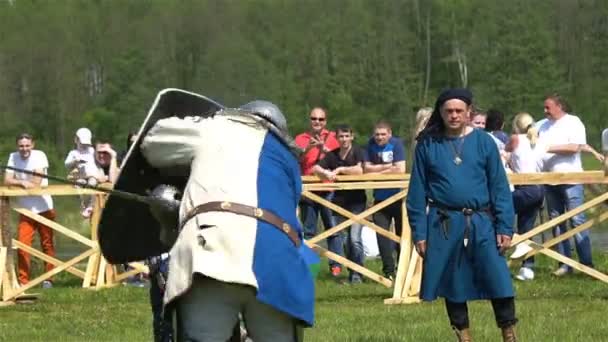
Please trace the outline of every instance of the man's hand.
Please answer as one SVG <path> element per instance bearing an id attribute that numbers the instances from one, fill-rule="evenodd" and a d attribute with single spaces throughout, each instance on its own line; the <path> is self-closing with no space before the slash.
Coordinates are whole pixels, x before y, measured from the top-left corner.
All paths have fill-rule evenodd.
<path id="1" fill-rule="evenodd" d="M 36 186 L 33 182 L 25 180 L 23 180 L 20 185 L 25 189 L 30 189 L 35 187 Z"/>
<path id="2" fill-rule="evenodd" d="M 331 181 L 334 181 L 336 178 L 337 173 L 336 170 L 332 171 L 326 170 L 323 174 L 325 178 Z"/>
<path id="3" fill-rule="evenodd" d="M 418 254 L 423 258 L 425 257 L 427 244 L 426 245 L 426 240 L 422 240 L 415 243 L 415 247 Z"/>
<path id="4" fill-rule="evenodd" d="M 322 140 L 319 136 L 314 136 L 313 138 L 312 136 L 309 142 L 309 146 L 312 147 L 319 147 L 323 145 L 324 144 Z"/>
<path id="5" fill-rule="evenodd" d="M 511 247 L 511 237 L 507 235 L 499 234 L 497 234 L 496 236 L 497 244 L 498 249 L 499 247 L 499 252 L 502 256 L 506 250 Z"/>

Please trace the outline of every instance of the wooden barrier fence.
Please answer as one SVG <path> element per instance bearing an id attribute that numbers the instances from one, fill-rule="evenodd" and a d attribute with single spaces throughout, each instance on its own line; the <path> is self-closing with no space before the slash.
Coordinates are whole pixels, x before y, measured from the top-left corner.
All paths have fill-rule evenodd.
<path id="1" fill-rule="evenodd" d="M 105 200 L 106 194 L 101 192 L 87 189 L 81 189 L 66 185 L 52 185 L 46 188 L 26 189 L 11 187 L 0 187 L 0 302 L 4 305 L 13 304 L 16 300 L 33 298 L 37 296 L 25 294 L 27 291 L 61 272 L 67 272 L 82 279 L 82 287 L 98 289 L 119 284 L 124 279 L 133 274 L 148 271 L 146 267 L 139 263 L 130 263 L 133 269 L 127 272 L 120 273 L 114 265 L 109 265 L 101 254 L 97 238 L 97 228 Z M 83 236 L 75 231 L 56 222 L 23 208 L 12 207 L 10 203 L 11 198 L 29 195 L 42 195 L 45 194 L 56 196 L 72 196 L 89 195 L 94 197 L 94 208 L 90 221 L 90 237 Z M 10 225 L 10 216 L 11 210 L 49 227 L 54 231 L 85 247 L 84 251 L 66 261 L 63 261 L 48 255 L 32 246 L 28 246 L 13 238 L 13 231 Z M 24 285 L 18 284 L 15 270 L 14 253 L 18 248 L 33 256 L 53 265 L 53 269 L 34 278 Z M 86 261 L 86 270 L 79 269 L 77 264 Z"/>
<path id="2" fill-rule="evenodd" d="M 407 218 L 404 201 L 409 181 L 409 175 L 379 175 L 367 174 L 358 176 L 338 176 L 335 182 L 330 183 L 324 182 L 315 176 L 303 176 L 304 187 L 303 196 L 322 205 L 347 218 L 348 220 L 334 227 L 329 227 L 325 231 L 306 241 L 308 245 L 317 250 L 320 254 L 362 274 L 368 278 L 388 287 L 393 287 L 393 297 L 385 300 L 385 304 L 418 303 L 422 270 L 422 260 L 413 247 L 411 231 Z M 349 227 L 352 222 L 357 222 L 368 227 L 400 244 L 400 249 L 397 272 L 394 282 L 366 268 L 326 250 L 318 245 L 320 241 Z M 531 250 L 525 257 L 540 253 L 570 266 L 592 277 L 608 283 L 608 276 L 594 269 L 581 264 L 554 251 L 549 248 L 581 231 L 592 228 L 608 218 L 608 212 L 601 213 L 589 218 L 586 223 L 540 245 L 531 238 L 566 221 L 575 215 L 602 204 L 608 203 L 608 194 L 605 190 L 585 204 L 536 227 L 526 234 L 514 234 L 512 246 L 514 247 L 521 243 L 529 244 Z M 316 195 L 311 191 L 326 191 L 364 189 L 385 189 L 387 188 L 398 188 L 400 192 L 385 200 L 372 206 L 360 214 L 354 214 Z M 565 184 L 608 184 L 608 176 L 603 171 L 588 171 L 587 172 L 563 173 L 508 174 L 510 183 L 516 185 L 544 184 L 548 185 Z M 397 236 L 367 220 L 370 215 L 387 206 L 400 200 L 403 211 L 402 220 L 402 236 Z"/>
<path id="3" fill-rule="evenodd" d="M 97 226 L 104 204 L 106 194 L 91 190 L 79 189 L 64 185 L 55 185 L 45 188 L 28 190 L 12 187 L 0 187 L 0 304 L 10 304 L 25 296 L 26 291 L 61 272 L 66 272 L 83 279 L 82 287 L 97 289 L 116 285 L 129 276 L 141 272 L 148 272 L 147 267 L 139 263 L 130 263 L 133 269 L 119 274 L 115 265 L 108 264 L 101 254 L 97 238 Z M 393 297 L 385 300 L 385 304 L 412 303 L 418 302 L 422 269 L 422 260 L 413 247 L 404 199 L 407 193 L 409 175 L 368 175 L 355 176 L 338 176 L 336 182 L 326 183 L 313 176 L 303 176 L 303 197 L 320 204 L 345 217 L 346 221 L 333 227 L 329 227 L 319 234 L 305 242 L 321 255 L 338 262 L 385 286 L 393 289 Z M 336 233 L 347 229 L 353 222 L 357 222 L 400 244 L 398 270 L 394 281 L 319 246 L 319 242 Z M 44 194 L 59 196 L 94 195 L 95 205 L 91 221 L 91 237 L 86 237 L 68 228 L 22 208 L 11 208 L 9 198 L 21 196 Z M 606 203 L 608 199 L 608 192 L 604 191 L 583 205 L 547 222 L 541 224 L 525 234 L 514 236 L 513 246 L 522 243 L 527 244 L 531 250 L 525 257 L 540 253 L 570 266 L 608 284 L 608 276 L 594 269 L 581 264 L 550 249 L 549 248 L 583 230 L 592 228 L 608 218 L 608 212 L 602 212 L 592 217 L 584 224 L 541 244 L 535 242 L 531 239 L 577 214 Z M 45 224 L 55 231 L 85 246 L 85 251 L 66 261 L 49 256 L 12 238 L 9 217 L 11 210 Z M 317 195 L 313 191 L 369 189 L 392 189 L 400 189 L 396 194 L 370 207 L 357 215 Z M 510 174 L 509 179 L 512 185 L 535 184 L 608 184 L 608 176 L 601 170 L 575 173 Z M 46 272 L 30 281 L 27 285 L 21 286 L 17 283 L 13 253 L 15 249 L 21 249 L 55 266 L 53 270 Z M 394 203 L 400 203 L 402 210 L 402 236 L 398 235 L 375 224 L 369 219 L 372 214 Z M 85 271 L 78 268 L 77 264 L 86 260 Z"/>

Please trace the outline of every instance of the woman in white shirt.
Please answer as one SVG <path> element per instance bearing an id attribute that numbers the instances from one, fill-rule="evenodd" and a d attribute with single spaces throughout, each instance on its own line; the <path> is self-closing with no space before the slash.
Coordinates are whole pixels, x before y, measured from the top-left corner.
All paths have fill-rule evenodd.
<path id="1" fill-rule="evenodd" d="M 544 150 L 537 147 L 538 133 L 534 120 L 530 114 L 526 113 L 518 113 L 513 120 L 513 134 L 509 143 L 506 147 L 506 151 L 510 153 L 509 163 L 511 170 L 515 173 L 536 173 L 541 171 L 541 160 Z M 542 185 L 516 185 L 512 194 L 514 205 L 517 216 L 517 230 L 520 235 L 531 230 L 534 226 L 536 218 L 543 203 L 544 195 L 544 191 Z M 534 277 L 533 265 L 534 267 L 534 258 L 532 257 L 523 261 L 522 265 L 516 278 L 520 280 L 532 280 Z"/>

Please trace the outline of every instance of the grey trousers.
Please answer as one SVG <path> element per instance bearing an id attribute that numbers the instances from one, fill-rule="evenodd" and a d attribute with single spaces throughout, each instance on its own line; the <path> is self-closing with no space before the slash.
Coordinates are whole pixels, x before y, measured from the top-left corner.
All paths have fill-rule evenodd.
<path id="1" fill-rule="evenodd" d="M 243 315 L 248 337 L 255 342 L 296 342 L 303 341 L 302 329 L 292 317 L 269 306 L 260 302 L 256 298 L 255 289 L 249 286 L 218 281 L 207 277 L 195 276 L 191 288 L 176 302 L 177 334 L 177 341 L 200 342 L 225 342 L 229 340 L 239 319 L 239 313 Z"/>

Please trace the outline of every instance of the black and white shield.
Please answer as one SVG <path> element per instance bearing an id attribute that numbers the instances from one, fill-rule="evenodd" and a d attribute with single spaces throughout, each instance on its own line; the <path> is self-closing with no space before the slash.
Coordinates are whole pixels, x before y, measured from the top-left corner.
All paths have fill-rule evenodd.
<path id="1" fill-rule="evenodd" d="M 204 96 L 178 89 L 165 89 L 159 92 L 147 116 L 139 130 L 136 142 L 132 144 L 122 164 L 120 174 L 113 189 L 138 194 L 145 196 L 157 186 L 163 184 L 173 185 L 179 189 L 183 190 L 190 174 L 190 168 L 184 169 L 159 169 L 151 167 L 140 151 L 140 146 L 143 138 L 158 120 L 174 116 L 182 118 L 188 116 L 210 117 L 225 107 Z M 115 264 L 143 260 L 148 257 L 158 255 L 167 251 L 171 247 L 162 243 L 160 237 L 160 223 L 152 216 L 148 205 L 142 202 L 129 200 L 115 195 L 110 194 L 103 209 L 98 230 L 99 241 L 102 253 L 109 262 Z"/>

